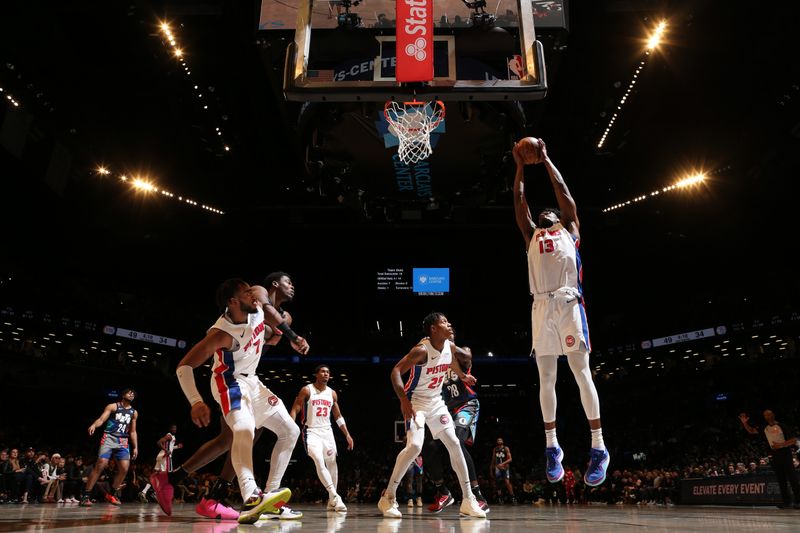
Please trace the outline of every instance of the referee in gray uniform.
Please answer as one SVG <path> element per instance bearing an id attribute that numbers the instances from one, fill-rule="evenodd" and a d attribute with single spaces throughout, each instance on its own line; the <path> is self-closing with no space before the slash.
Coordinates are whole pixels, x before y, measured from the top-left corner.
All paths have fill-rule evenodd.
<path id="1" fill-rule="evenodd" d="M 783 425 L 776 421 L 773 411 L 767 409 L 762 414 L 767 425 L 764 429 L 764 433 L 771 448 L 772 465 L 776 475 L 783 501 L 779 508 L 786 508 L 792 506 L 796 509 L 800 509 L 800 482 L 794 468 L 791 448 L 798 445 L 798 439 L 794 437 L 786 439 Z M 747 432 L 751 434 L 758 434 L 758 429 L 749 425 L 749 417 L 743 412 L 739 418 Z M 794 497 L 794 504 L 789 491 L 789 484 Z"/>

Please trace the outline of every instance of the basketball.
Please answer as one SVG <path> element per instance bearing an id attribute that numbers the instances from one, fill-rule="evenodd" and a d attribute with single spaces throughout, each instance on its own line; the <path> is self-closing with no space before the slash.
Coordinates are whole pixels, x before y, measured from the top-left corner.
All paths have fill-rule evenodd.
<path id="1" fill-rule="evenodd" d="M 534 137 L 525 137 L 520 141 L 521 145 L 520 151 L 523 156 L 524 164 L 535 164 L 541 162 L 542 156 L 542 144 L 540 140 Z"/>

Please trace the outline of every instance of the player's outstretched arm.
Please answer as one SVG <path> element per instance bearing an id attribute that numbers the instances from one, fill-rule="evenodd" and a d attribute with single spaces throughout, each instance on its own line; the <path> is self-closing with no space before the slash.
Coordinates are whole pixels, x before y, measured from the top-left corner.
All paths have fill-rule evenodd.
<path id="1" fill-rule="evenodd" d="M 196 387 L 193 370 L 211 358 L 216 351 L 221 349 L 230 350 L 232 346 L 232 337 L 227 333 L 221 330 L 212 328 L 203 340 L 194 345 L 178 364 L 176 372 L 181 388 L 191 406 L 191 418 L 198 427 L 206 427 L 210 422 L 210 411 Z"/>
<path id="2" fill-rule="evenodd" d="M 469 386 L 473 386 L 477 383 L 477 379 L 473 376 L 466 373 L 471 367 L 472 363 L 472 353 L 470 348 L 466 347 L 463 348 L 458 346 L 451 342 L 453 357 L 451 363 L 451 368 L 461 381 Z"/>
<path id="3" fill-rule="evenodd" d="M 512 151 L 516 166 L 513 190 L 513 197 L 516 223 L 521 232 L 526 244 L 526 250 L 528 249 L 535 227 L 525 195 L 524 172 L 524 157 L 522 153 L 522 147 L 520 143 L 516 143 Z"/>
<path id="4" fill-rule="evenodd" d="M 290 410 L 289 414 L 292 420 L 296 420 L 297 413 L 303 410 L 303 406 L 308 400 L 310 395 L 307 387 L 302 387 L 299 392 Z"/>
<path id="5" fill-rule="evenodd" d="M 161 438 L 157 441 L 157 446 L 161 449 L 165 451 L 167 451 L 167 443 L 173 438 L 171 434 L 167 433 L 166 435 Z"/>
<path id="6" fill-rule="evenodd" d="M 416 414 L 408 398 L 404 389 L 404 384 L 402 380 L 402 376 L 410 371 L 413 366 L 424 363 L 427 359 L 427 350 L 420 344 L 418 344 L 396 364 L 391 371 L 390 378 L 392 385 L 394 391 L 401 403 L 401 410 L 406 421 L 414 418 Z"/>
<path id="7" fill-rule="evenodd" d="M 331 412 L 333 418 L 343 433 L 348 444 L 348 450 L 353 450 L 354 446 L 354 442 L 352 437 L 349 432 L 339 406 L 338 399 L 338 395 L 336 391 L 332 391 L 333 399 L 334 403 Z"/>
<path id="8" fill-rule="evenodd" d="M 512 462 L 512 457 L 510 449 L 508 446 L 505 446 L 506 458 L 506 460 L 498 466 L 506 466 Z"/>
<path id="9" fill-rule="evenodd" d="M 542 147 L 542 161 L 547 171 L 556 196 L 559 209 L 561 212 L 561 222 L 567 230 L 577 238 L 579 235 L 579 224 L 576 205 L 574 200 L 560 172 L 549 157 L 547 153 L 546 145 L 540 140 Z"/>
<path id="10" fill-rule="evenodd" d="M 256 285 L 251 287 L 251 293 L 256 301 L 261 305 L 265 316 L 265 320 L 269 326 L 280 331 L 289 341 L 294 349 L 299 353 L 304 355 L 308 353 L 310 347 L 306 340 L 295 332 L 291 327 L 291 322 L 287 321 L 273 305 L 266 290 L 263 286 Z"/>
<path id="11" fill-rule="evenodd" d="M 131 448 L 130 452 L 132 460 L 136 460 L 138 456 L 138 435 L 136 422 L 138 417 L 138 412 L 134 410 L 134 411 L 129 432 L 129 440 L 131 444 Z"/>
<path id="12" fill-rule="evenodd" d="M 88 427 L 88 433 L 91 437 L 95 431 L 95 430 L 103 425 L 109 417 L 116 409 L 116 403 L 111 403 L 106 406 L 101 416 L 97 419 Z"/>

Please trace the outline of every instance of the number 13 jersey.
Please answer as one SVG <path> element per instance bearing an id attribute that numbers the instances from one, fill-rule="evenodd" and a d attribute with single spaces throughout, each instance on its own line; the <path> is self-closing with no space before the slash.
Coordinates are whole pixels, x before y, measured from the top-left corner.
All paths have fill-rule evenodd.
<path id="1" fill-rule="evenodd" d="M 532 237 L 527 255 L 530 290 L 532 295 L 536 296 L 554 292 L 562 288 L 573 288 L 581 295 L 582 268 L 579 251 L 579 241 L 559 222 L 548 228 L 536 228 Z"/>

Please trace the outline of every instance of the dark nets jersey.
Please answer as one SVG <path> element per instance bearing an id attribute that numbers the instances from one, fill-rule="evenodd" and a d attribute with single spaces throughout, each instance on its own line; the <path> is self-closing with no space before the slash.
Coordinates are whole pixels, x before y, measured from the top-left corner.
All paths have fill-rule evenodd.
<path id="1" fill-rule="evenodd" d="M 477 398 L 477 394 L 474 389 L 464 383 L 458 377 L 452 370 L 448 372 L 442 388 L 442 396 L 447 406 L 451 411 L 463 405 L 471 399 Z M 466 374 L 471 376 L 471 369 L 469 369 Z"/>
<path id="2" fill-rule="evenodd" d="M 105 425 L 104 432 L 120 437 L 128 437 L 130 425 L 136 410 L 132 407 L 125 408 L 121 403 L 116 403 L 116 411 L 110 416 Z"/>
<path id="3" fill-rule="evenodd" d="M 506 461 L 507 455 L 505 446 L 501 446 L 499 447 L 495 447 L 494 451 L 495 459 L 495 464 L 498 465 Z"/>

